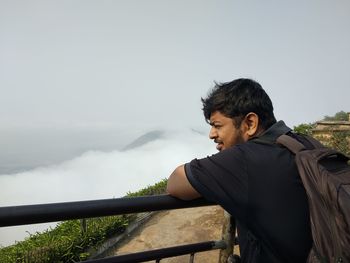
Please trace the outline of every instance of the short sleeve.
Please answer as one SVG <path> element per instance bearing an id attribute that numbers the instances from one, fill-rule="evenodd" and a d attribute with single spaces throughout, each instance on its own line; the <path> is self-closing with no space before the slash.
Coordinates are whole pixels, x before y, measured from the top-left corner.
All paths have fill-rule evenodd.
<path id="1" fill-rule="evenodd" d="M 186 176 L 193 187 L 205 198 L 220 205 L 236 217 L 244 216 L 248 200 L 248 178 L 245 159 L 242 151 L 239 146 L 233 147 L 203 159 L 195 159 L 185 165 Z"/>

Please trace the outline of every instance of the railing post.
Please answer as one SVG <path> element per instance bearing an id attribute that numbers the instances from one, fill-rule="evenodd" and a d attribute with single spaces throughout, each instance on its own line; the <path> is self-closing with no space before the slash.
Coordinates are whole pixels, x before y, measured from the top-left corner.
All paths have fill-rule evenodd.
<path id="1" fill-rule="evenodd" d="M 87 223 L 86 218 L 82 218 L 84 219 L 80 219 L 81 232 L 84 236 L 86 234 L 87 230 Z"/>
<path id="2" fill-rule="evenodd" d="M 233 251 L 235 235 L 236 226 L 234 218 L 228 213 L 229 212 L 224 211 L 224 219 L 222 233 L 222 238 L 226 243 L 226 249 L 224 249 L 220 250 L 219 261 L 219 263 L 227 263 L 230 256 L 233 255 Z"/>
<path id="3" fill-rule="evenodd" d="M 192 253 L 191 252 L 190 257 L 189 263 L 194 263 L 194 253 Z"/>

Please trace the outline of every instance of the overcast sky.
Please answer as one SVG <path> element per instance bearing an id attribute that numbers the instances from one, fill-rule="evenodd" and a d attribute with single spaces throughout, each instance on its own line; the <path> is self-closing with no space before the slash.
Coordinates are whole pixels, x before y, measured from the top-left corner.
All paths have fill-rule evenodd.
<path id="1" fill-rule="evenodd" d="M 311 122 L 341 110 L 349 111 L 350 25 L 350 2 L 346 0 L 282 1 L 191 1 L 187 0 L 109 1 L 98 0 L 70 1 L 33 1 L 1 0 L 0 8 L 0 128 L 51 127 L 103 127 L 116 126 L 130 129 L 134 127 L 171 126 L 197 127 L 204 124 L 201 109 L 200 97 L 205 96 L 215 81 L 222 82 L 241 77 L 251 77 L 261 83 L 274 101 L 276 117 L 284 120 L 291 126 L 304 122 Z"/>

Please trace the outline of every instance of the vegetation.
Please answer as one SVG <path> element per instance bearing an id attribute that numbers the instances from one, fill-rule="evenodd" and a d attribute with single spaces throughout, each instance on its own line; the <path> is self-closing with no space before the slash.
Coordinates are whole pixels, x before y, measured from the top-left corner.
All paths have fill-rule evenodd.
<path id="1" fill-rule="evenodd" d="M 306 124 L 304 123 L 297 126 L 294 126 L 293 130 L 298 133 L 301 134 L 307 135 L 311 136 L 312 134 L 312 129 L 315 127 L 315 123 L 308 123 Z"/>
<path id="2" fill-rule="evenodd" d="M 53 262 L 74 262 L 86 260 L 90 255 L 88 251 L 91 248 L 95 248 L 102 244 L 106 239 L 118 233 L 123 232 L 129 223 L 136 218 L 134 215 L 124 215 L 120 216 L 111 216 L 87 219 L 82 226 L 82 220 L 70 220 L 59 223 L 54 229 L 50 229 L 40 233 L 30 234 L 30 236 L 23 241 L 19 242 L 14 245 L 6 247 L 0 249 L 0 262 L 4 263 L 23 262 L 29 263 L 33 262 L 38 263 Z M 156 184 L 145 188 L 133 193 L 129 192 L 126 197 L 144 196 L 165 193 L 166 185 L 167 181 L 164 179 Z"/>
<path id="3" fill-rule="evenodd" d="M 157 195 L 164 194 L 166 189 L 167 183 L 167 179 L 164 179 L 159 182 L 151 186 L 149 186 L 134 193 L 130 192 L 127 193 L 127 197 L 133 197 L 144 196 Z"/>
<path id="4" fill-rule="evenodd" d="M 330 139 L 329 146 L 336 149 L 341 152 L 349 156 L 350 156 L 350 148 L 349 144 L 350 136 L 350 131 L 345 131 L 337 132 L 333 131 Z"/>
<path id="5" fill-rule="evenodd" d="M 325 144 L 329 147 L 334 148 L 343 153 L 347 155 L 350 155 L 350 148 L 349 144 L 350 136 L 350 131 L 332 131 L 332 133 L 330 137 Z M 314 129 L 316 125 L 316 123 L 304 123 L 297 126 L 294 126 L 294 131 L 298 133 L 312 136 L 312 129 Z M 341 112 L 337 112 L 334 116 L 325 116 L 323 120 L 326 121 L 348 121 L 348 113 L 347 113 L 343 111 L 339 111 Z"/>
<path id="6" fill-rule="evenodd" d="M 337 112 L 334 116 L 328 116 L 326 115 L 323 120 L 326 121 L 348 121 L 348 113 L 347 113 L 343 111 L 339 111 L 341 112 Z"/>
<path id="7" fill-rule="evenodd" d="M 294 126 L 294 131 L 301 134 L 310 135 L 312 134 L 312 129 L 315 128 L 316 124 L 316 122 L 312 123 L 303 123 L 297 126 Z M 324 116 L 323 121 L 348 121 L 349 119 L 349 114 L 343 111 L 341 111 L 336 113 L 332 116 L 327 116 L 329 115 Z"/>

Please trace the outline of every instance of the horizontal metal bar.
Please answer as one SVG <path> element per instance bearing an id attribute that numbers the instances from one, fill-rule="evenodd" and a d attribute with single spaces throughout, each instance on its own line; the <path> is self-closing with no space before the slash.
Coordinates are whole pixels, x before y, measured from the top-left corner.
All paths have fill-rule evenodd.
<path id="1" fill-rule="evenodd" d="M 155 196 L 151 196 L 127 198 L 108 199 L 87 201 L 71 202 L 56 203 L 18 206 L 0 207 L 0 227 L 9 226 L 31 224 L 47 222 L 52 222 L 65 220 L 115 215 L 128 214 L 149 211 L 157 211 L 161 210 L 215 205 L 201 198 L 190 201 L 186 201 L 180 200 L 169 195 L 157 195 Z"/>
<path id="2" fill-rule="evenodd" d="M 226 245 L 225 241 L 222 240 L 218 241 L 210 241 L 204 242 L 185 245 L 170 247 L 165 248 L 134 253 L 130 254 L 122 255 L 100 259 L 84 261 L 84 262 L 89 263 L 134 263 L 155 260 L 194 253 L 216 249 L 225 249 Z"/>

